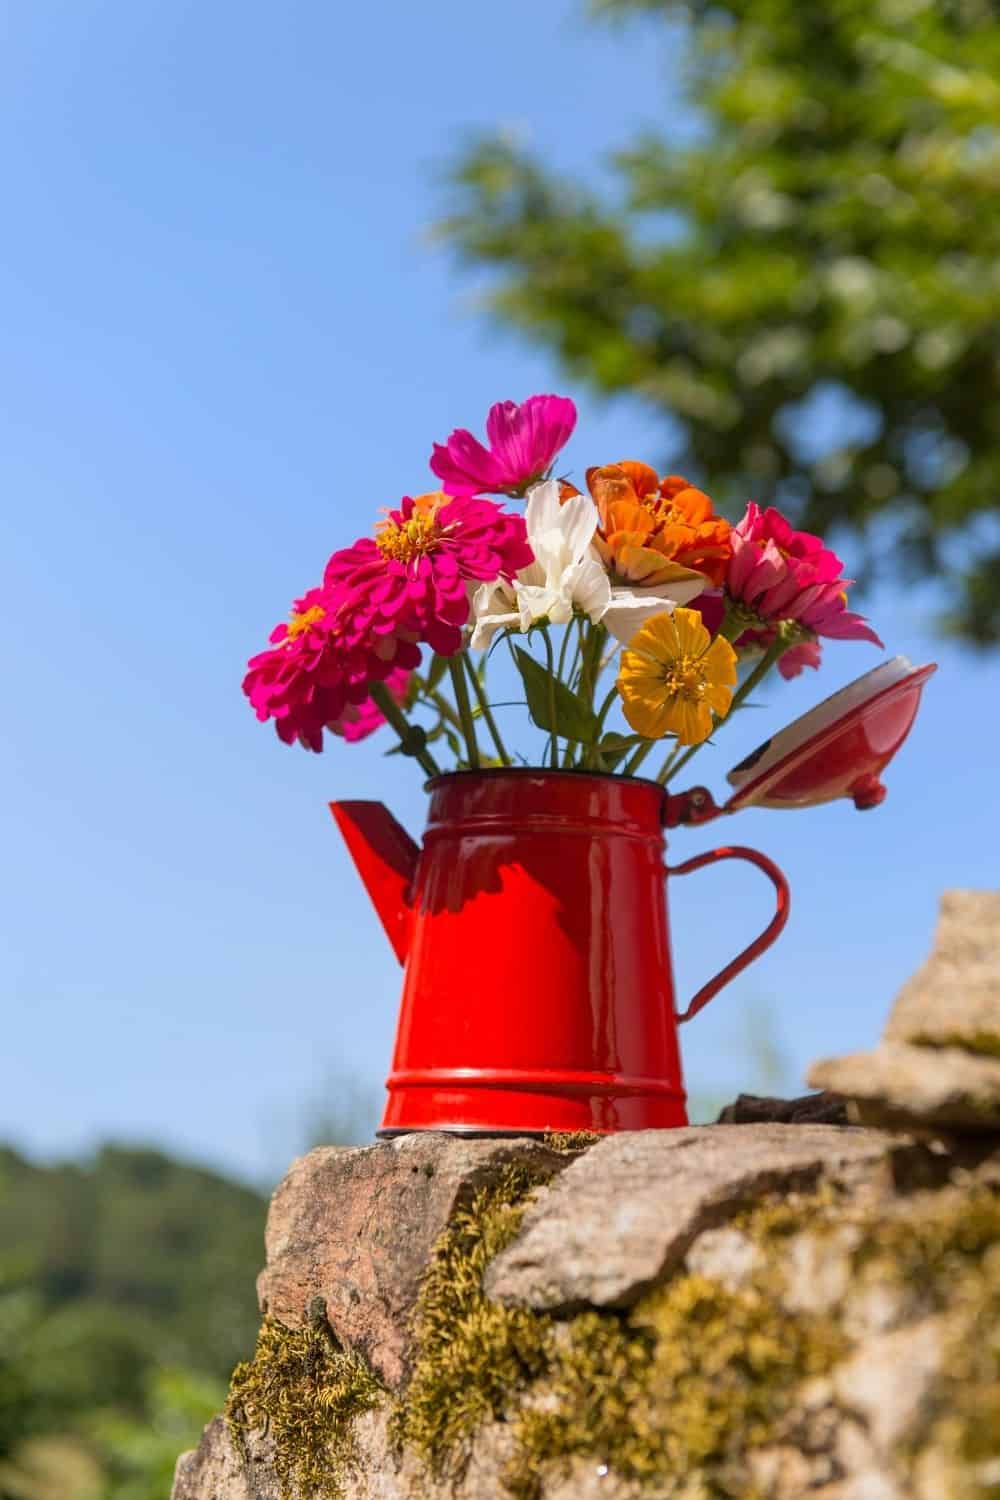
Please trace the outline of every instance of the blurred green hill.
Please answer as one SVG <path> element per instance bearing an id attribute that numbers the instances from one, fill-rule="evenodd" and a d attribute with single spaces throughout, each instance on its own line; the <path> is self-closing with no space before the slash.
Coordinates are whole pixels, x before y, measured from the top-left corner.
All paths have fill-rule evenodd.
<path id="1" fill-rule="evenodd" d="M 165 1500 L 174 1459 L 221 1403 L 233 1364 L 252 1352 L 259 1318 L 253 1286 L 262 1259 L 266 1199 L 249 1188 L 151 1149 L 106 1146 L 84 1164 L 35 1165 L 8 1147 L 0 1147 L 0 1500 L 158 1500 Z"/>

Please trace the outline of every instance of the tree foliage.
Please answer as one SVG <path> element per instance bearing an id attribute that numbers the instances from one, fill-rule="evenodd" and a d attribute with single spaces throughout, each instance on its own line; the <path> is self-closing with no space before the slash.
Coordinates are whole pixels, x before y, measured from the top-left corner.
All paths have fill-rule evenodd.
<path id="1" fill-rule="evenodd" d="M 709 483 L 721 503 L 739 511 L 747 497 L 778 501 L 800 525 L 826 534 L 843 524 L 866 543 L 868 560 L 911 577 L 939 577 L 949 590 L 952 629 L 980 645 L 1000 642 L 1000 20 L 993 0 L 689 0 L 596 0 L 593 10 L 625 19 L 646 11 L 645 23 L 684 43 L 684 92 L 662 100 L 663 128 L 645 134 L 613 159 L 617 192 L 581 187 L 499 135 L 475 142 L 455 167 L 453 208 L 443 231 L 465 260 L 496 272 L 487 298 L 494 314 L 557 352 L 569 372 L 603 392 L 636 392 L 669 417 L 670 463 Z M 611 67 L 606 90 L 629 90 L 628 67 Z"/>
<path id="2" fill-rule="evenodd" d="M 253 1281 L 262 1259 L 265 1204 L 260 1195 L 224 1178 L 143 1148 L 105 1147 L 88 1163 L 41 1167 L 0 1146 L 0 1500 L 166 1500 L 176 1454 L 195 1443 L 206 1420 L 220 1408 L 232 1366 L 252 1351 L 259 1319 Z"/>

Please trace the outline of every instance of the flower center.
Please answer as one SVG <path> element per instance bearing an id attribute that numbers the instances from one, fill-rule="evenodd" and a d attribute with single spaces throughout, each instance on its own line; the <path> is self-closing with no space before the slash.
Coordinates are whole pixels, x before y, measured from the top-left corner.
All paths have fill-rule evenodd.
<path id="1" fill-rule="evenodd" d="M 671 499 L 663 496 L 657 492 L 641 497 L 640 504 L 651 515 L 656 533 L 664 532 L 670 528 L 683 527 L 689 530 L 691 524 L 687 516 L 674 505 Z"/>
<path id="2" fill-rule="evenodd" d="M 662 680 L 667 691 L 671 694 L 690 702 L 699 702 L 703 694 L 705 685 L 705 674 L 700 658 L 684 655 L 664 667 Z"/>
<path id="3" fill-rule="evenodd" d="M 406 564 L 432 551 L 437 547 L 440 537 L 440 529 L 433 513 L 417 512 L 401 524 L 391 521 L 382 522 L 377 530 L 376 541 L 378 547 L 384 557 Z"/>
<path id="4" fill-rule="evenodd" d="M 305 633 L 326 616 L 326 612 L 323 607 L 316 605 L 304 611 L 292 615 L 287 626 L 286 640 L 294 640 Z"/>

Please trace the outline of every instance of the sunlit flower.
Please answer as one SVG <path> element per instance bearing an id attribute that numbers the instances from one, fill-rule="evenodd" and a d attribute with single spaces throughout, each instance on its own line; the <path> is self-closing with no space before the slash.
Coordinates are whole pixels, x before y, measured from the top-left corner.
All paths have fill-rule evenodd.
<path id="1" fill-rule="evenodd" d="M 713 714 L 723 718 L 729 709 L 737 677 L 735 649 L 721 636 L 712 641 L 697 611 L 681 607 L 656 616 L 642 627 L 622 654 L 618 685 L 625 717 L 634 732 L 652 740 L 672 732 L 683 745 L 701 744 L 713 730 Z"/>
<path id="2" fill-rule="evenodd" d="M 365 538 L 331 556 L 325 575 L 326 586 L 349 588 L 355 598 L 353 625 L 356 630 L 388 638 L 408 637 L 428 643 L 437 654 L 453 655 L 462 647 L 462 628 L 469 618 L 470 590 L 480 583 L 512 577 L 532 560 L 522 517 L 507 513 L 492 500 L 465 496 L 453 498 L 437 491 L 429 496 L 408 497 L 379 525 L 375 538 Z"/>
<path id="3" fill-rule="evenodd" d="M 565 446 L 576 424 L 576 407 L 570 398 L 542 394 L 532 396 L 520 404 L 508 400 L 491 406 L 486 423 L 489 448 L 484 447 L 467 429 L 455 429 L 444 445 L 434 444 L 430 468 L 442 482 L 445 492 L 452 495 L 472 495 L 482 493 L 523 494 L 528 486 L 546 476 L 558 452 Z"/>
<path id="4" fill-rule="evenodd" d="M 863 617 L 847 609 L 847 590 L 852 580 L 843 578 L 843 562 L 813 534 L 795 530 L 781 513 L 772 507 L 763 511 L 752 501 L 743 520 L 731 531 L 732 555 L 726 574 L 725 589 L 730 598 L 745 606 L 762 626 L 790 619 L 814 635 L 840 639 L 865 639 L 881 647 L 883 643 Z"/>
<path id="5" fill-rule="evenodd" d="M 351 744 L 367 738 L 385 722 L 384 715 L 370 696 L 358 705 L 349 704 L 337 720 L 326 725 L 332 732 Z M 385 678 L 385 686 L 397 703 L 404 703 L 411 675 L 410 671 L 395 666 Z"/>
<path id="6" fill-rule="evenodd" d="M 777 663 L 779 673 L 787 680 L 791 680 L 800 675 L 806 667 L 817 671 L 821 665 L 822 645 L 819 640 L 806 640 L 793 645 L 783 652 Z"/>
<path id="7" fill-rule="evenodd" d="M 525 512 L 528 542 L 535 559 L 512 580 L 501 579 L 478 590 L 472 605 L 476 624 L 471 643 L 474 649 L 486 649 L 499 630 L 526 631 L 543 620 L 555 625 L 568 623 L 576 614 L 602 624 L 618 639 L 626 644 L 647 619 L 673 607 L 672 599 L 647 592 L 612 588 L 606 569 L 592 546 L 600 518 L 590 497 L 578 494 L 562 500 L 558 483 L 547 481 L 530 489 Z"/>
<path id="8" fill-rule="evenodd" d="M 473 649 L 486 649 L 498 630 L 529 630 L 534 623 L 566 624 L 579 612 L 595 622 L 601 619 L 612 598 L 606 571 L 590 550 L 597 523 L 597 510 L 587 496 L 580 495 L 561 505 L 558 484 L 553 480 L 534 486 L 528 496 L 525 512 L 527 539 L 534 559 L 511 581 L 500 579 L 494 584 L 481 586 L 473 599 L 473 613 L 476 623 L 471 642 Z"/>
<path id="9" fill-rule="evenodd" d="M 784 649 L 777 662 L 778 672 L 788 681 L 796 677 L 806 668 L 818 669 L 821 663 L 822 650 L 820 641 L 807 636 Z M 714 635 L 723 623 L 727 608 L 726 596 L 722 590 L 705 591 L 694 600 L 690 607 L 699 613 L 710 635 Z M 733 642 L 739 658 L 761 657 L 776 640 L 777 631 L 775 627 L 764 629 L 746 629 Z"/>
<path id="10" fill-rule="evenodd" d="M 322 751 L 324 729 L 341 732 L 338 726 L 368 700 L 372 682 L 403 676 L 419 664 L 420 650 L 411 640 L 377 637 L 359 630 L 353 616 L 354 599 L 345 588 L 315 588 L 295 603 L 289 620 L 278 625 L 270 634 L 271 647 L 251 659 L 242 686 L 260 721 L 273 720 L 278 737 L 286 744 L 298 743 L 314 752 Z"/>
<path id="11" fill-rule="evenodd" d="M 710 498 L 678 475 L 661 478 L 646 464 L 628 460 L 587 470 L 587 485 L 598 507 L 600 524 L 594 545 L 610 573 L 613 585 L 652 590 L 685 604 L 708 585 L 721 583 L 729 556 L 729 523 L 715 514 Z M 572 487 L 564 485 L 564 494 L 574 493 Z"/>
<path id="12" fill-rule="evenodd" d="M 323 589 L 313 589 L 294 604 L 289 620 L 277 626 L 270 634 L 271 648 L 251 658 L 242 686 L 260 722 L 273 718 L 278 735 L 288 745 L 297 741 L 312 749 L 321 750 L 324 723 L 342 713 L 347 703 L 347 683 L 338 654 L 331 646 L 330 623 L 330 602 Z"/>

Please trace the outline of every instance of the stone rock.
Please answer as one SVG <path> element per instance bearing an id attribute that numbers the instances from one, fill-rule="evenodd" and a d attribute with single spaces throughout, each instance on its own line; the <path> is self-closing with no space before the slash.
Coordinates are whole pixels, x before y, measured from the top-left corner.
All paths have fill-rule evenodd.
<path id="1" fill-rule="evenodd" d="M 325 1298 L 328 1319 L 338 1338 L 358 1351 L 391 1387 L 403 1377 L 407 1320 L 433 1245 L 457 1207 L 509 1161 L 535 1163 L 541 1172 L 556 1173 L 570 1160 L 535 1140 L 478 1140 L 427 1132 L 361 1148 L 318 1148 L 295 1162 L 271 1199 L 265 1239 L 267 1263 L 257 1281 L 260 1309 L 290 1327 L 301 1325 L 306 1306 L 315 1295 Z"/>
<path id="2" fill-rule="evenodd" d="M 866 1341 L 863 1348 L 853 1358 L 839 1366 L 834 1377 L 834 1389 L 842 1409 L 856 1414 L 863 1419 L 869 1437 L 883 1461 L 889 1459 L 895 1449 L 910 1438 L 919 1436 L 928 1396 L 941 1367 L 944 1351 L 944 1330 L 939 1320 L 927 1319 L 918 1323 Z"/>
<path id="3" fill-rule="evenodd" d="M 501 1302 L 563 1313 L 585 1306 L 621 1307 L 638 1298 L 649 1286 L 678 1266 L 699 1234 L 720 1225 L 755 1196 L 772 1189 L 811 1186 L 821 1175 L 830 1178 L 869 1167 L 886 1155 L 886 1138 L 863 1130 L 826 1126 L 769 1124 L 722 1132 L 714 1126 L 608 1136 L 572 1163 L 527 1211 L 519 1238 L 495 1259 L 487 1274 L 486 1291 Z"/>
<path id="4" fill-rule="evenodd" d="M 744 1234 L 729 1226 L 706 1230 L 694 1241 L 685 1258 L 685 1266 L 688 1271 L 705 1276 L 720 1283 L 729 1290 L 735 1290 L 747 1283 L 761 1263 L 762 1257 L 759 1248 Z"/>
<path id="5" fill-rule="evenodd" d="M 934 949 L 929 959 L 903 988 L 894 1007 L 882 1041 L 875 1051 L 817 1062 L 807 1074 L 810 1085 L 842 1094 L 850 1101 L 851 1117 L 863 1124 L 921 1133 L 991 1133 L 1000 1128 L 1000 891 L 948 891 L 942 898 Z"/>
<path id="6" fill-rule="evenodd" d="M 859 1233 L 851 1226 L 847 1225 L 831 1233 L 812 1234 L 807 1231 L 795 1237 L 789 1246 L 785 1259 L 786 1286 L 783 1301 L 789 1311 L 816 1314 L 828 1313 L 841 1303 L 850 1283 L 850 1256 L 857 1243 Z"/>
<path id="7" fill-rule="evenodd" d="M 955 1130 L 963 1132 L 995 1132 L 1000 1129 L 1000 1057 L 977 1056 L 956 1047 L 929 1047 L 900 1042 L 883 1042 L 872 1052 L 819 1061 L 808 1072 L 809 1083 L 847 1095 L 852 1101 L 859 1123 L 903 1130 Z"/>
<path id="8" fill-rule="evenodd" d="M 749 1460 L 749 1470 L 756 1493 L 764 1495 L 785 1494 L 802 1494 L 815 1489 L 814 1467 L 810 1457 L 796 1448 L 787 1445 L 782 1447 L 763 1448 L 753 1453 Z"/>
<path id="9" fill-rule="evenodd" d="M 952 890 L 943 894 L 932 955 L 902 988 L 885 1030 L 885 1039 L 940 1047 L 955 1046 L 1000 1057 L 1000 892 Z"/>
<path id="10" fill-rule="evenodd" d="M 795 1123 L 849 1125 L 846 1101 L 838 1095 L 821 1091 L 789 1100 L 770 1097 L 740 1094 L 734 1102 L 723 1109 L 718 1117 L 718 1124 Z"/>
<path id="11" fill-rule="evenodd" d="M 558 1358 L 584 1346 L 589 1365 L 576 1420 L 610 1378 L 612 1421 L 627 1420 L 634 1399 L 636 1432 L 679 1400 L 696 1435 L 693 1466 L 681 1426 L 671 1428 L 664 1469 L 641 1484 L 616 1471 L 598 1439 L 592 1452 L 532 1462 L 540 1500 L 704 1500 L 707 1494 L 765 1494 L 771 1500 L 947 1500 L 986 1482 L 993 1459 L 966 1463 L 962 1424 L 994 1398 L 978 1384 L 957 1406 L 955 1350 L 981 1322 L 996 1292 L 986 1199 L 1000 1190 L 1000 1136 L 975 1140 L 901 1144 L 885 1132 L 839 1126 L 764 1123 L 611 1136 L 580 1155 L 560 1155 L 533 1141 L 471 1141 L 428 1135 L 368 1148 L 317 1151 L 296 1163 L 274 1198 L 262 1290 L 270 1313 L 296 1325 L 312 1295 L 326 1297 L 337 1336 L 402 1381 L 338 1437 L 338 1483 L 311 1500 L 506 1500 L 505 1474 L 512 1459 L 523 1465 L 518 1420 L 563 1414 Z M 512 1306 L 510 1330 L 535 1317 L 549 1330 L 553 1364 L 544 1365 L 463 1439 L 462 1462 L 439 1477 L 410 1446 L 397 1447 L 390 1428 L 397 1398 L 405 1404 L 414 1352 L 409 1312 L 435 1239 L 457 1206 L 512 1161 L 531 1161 L 552 1178 L 536 1192 L 517 1237 L 494 1261 L 485 1280 L 507 1300 L 558 1310 L 555 1320 Z M 733 1365 L 713 1363 L 712 1285 L 758 1311 L 746 1327 L 765 1351 L 777 1333 L 800 1375 L 763 1421 L 750 1405 L 746 1431 L 730 1429 L 713 1393 L 726 1390 Z M 698 1310 L 682 1341 L 697 1363 L 679 1365 L 681 1387 L 629 1385 L 618 1358 L 622 1307 L 662 1277 L 667 1295 L 689 1277 Z M 260 1430 L 249 1435 L 246 1462 L 219 1418 L 177 1463 L 172 1500 L 281 1500 L 270 1439 Z M 905 1265 L 880 1264 L 883 1226 L 894 1226 L 886 1244 L 901 1245 L 909 1224 L 951 1235 L 962 1254 L 941 1254 L 941 1282 L 928 1284 L 937 1261 L 919 1262 L 911 1285 Z M 456 1331 L 457 1370 L 469 1381 L 484 1346 L 512 1353 L 510 1344 L 490 1344 L 494 1307 L 482 1303 L 490 1318 Z M 742 1213 L 767 1193 L 786 1202 L 774 1239 Z M 806 1359 L 795 1353 L 794 1328 L 819 1330 Z M 705 1447 L 720 1433 L 713 1471 L 703 1474 Z M 704 1369 L 710 1394 L 707 1415 L 696 1389 Z M 981 1255 L 979 1288 L 970 1281 L 973 1254 Z M 581 1327 L 598 1342 L 574 1346 Z M 751 1358 L 736 1380 L 756 1379 Z M 659 1336 L 678 1346 L 673 1322 Z"/>
<path id="12" fill-rule="evenodd" d="M 266 1468 L 261 1471 L 261 1484 L 254 1483 L 254 1466 L 246 1466 L 231 1441 L 225 1421 L 217 1416 L 205 1429 L 198 1449 L 180 1455 L 176 1464 L 171 1500 L 216 1500 L 217 1496 L 229 1500 L 279 1500 L 279 1491 L 276 1479 Z"/>

